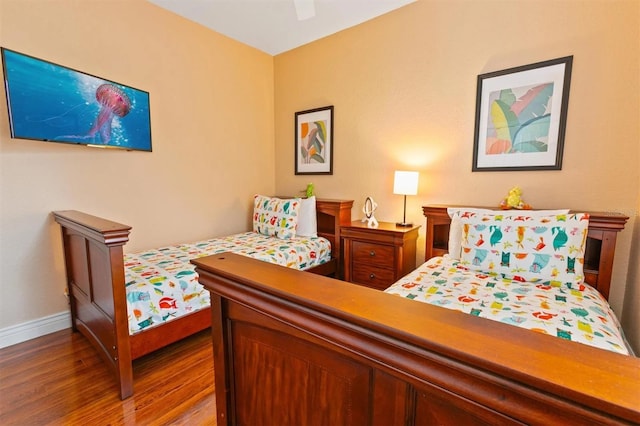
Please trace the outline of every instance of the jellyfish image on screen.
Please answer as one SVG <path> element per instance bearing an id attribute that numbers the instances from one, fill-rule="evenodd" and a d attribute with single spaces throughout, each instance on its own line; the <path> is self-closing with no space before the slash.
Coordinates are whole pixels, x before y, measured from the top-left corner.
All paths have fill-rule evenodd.
<path id="1" fill-rule="evenodd" d="M 96 89 L 95 96 L 99 106 L 99 111 L 95 119 L 92 126 L 87 133 L 81 135 L 75 134 L 69 134 L 56 137 L 56 140 L 89 140 L 108 145 L 112 138 L 112 123 L 115 116 L 122 118 L 128 114 L 132 108 L 130 99 L 123 91 L 115 85 L 110 83 L 103 83 Z M 67 114 L 67 113 L 52 118 L 58 120 Z M 82 104 L 72 108 L 72 111 L 83 105 Z M 99 134 L 99 141 L 95 138 Z"/>
<path id="2" fill-rule="evenodd" d="M 100 105 L 100 110 L 94 124 L 86 136 L 94 137 L 99 131 L 102 143 L 108 144 L 111 138 L 111 125 L 115 114 L 122 118 L 128 114 L 131 109 L 131 102 L 127 95 L 119 88 L 112 84 L 106 83 L 99 86 L 96 91 L 96 98 Z"/>

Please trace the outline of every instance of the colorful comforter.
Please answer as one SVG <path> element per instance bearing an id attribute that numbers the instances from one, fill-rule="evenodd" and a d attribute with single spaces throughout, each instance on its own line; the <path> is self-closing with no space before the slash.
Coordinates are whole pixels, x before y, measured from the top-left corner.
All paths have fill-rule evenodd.
<path id="1" fill-rule="evenodd" d="M 561 286 L 557 287 L 502 278 L 499 274 L 490 275 L 468 270 L 457 261 L 447 256 L 432 258 L 416 270 L 398 281 L 384 291 L 389 293 L 521 327 L 573 341 L 624 354 L 630 353 L 625 341 L 618 321 L 606 300 L 593 288 L 585 284 L 582 291 Z"/>
<path id="2" fill-rule="evenodd" d="M 214 239 L 144 251 L 125 255 L 125 278 L 128 307 L 129 333 L 132 334 L 209 306 L 209 293 L 199 284 L 194 265 L 189 262 L 193 259 L 223 252 L 232 252 L 287 267 L 303 270 L 325 263 L 331 259 L 331 248 L 328 240 L 317 237 L 297 237 L 286 240 L 266 236 L 253 232 L 248 232 Z"/>

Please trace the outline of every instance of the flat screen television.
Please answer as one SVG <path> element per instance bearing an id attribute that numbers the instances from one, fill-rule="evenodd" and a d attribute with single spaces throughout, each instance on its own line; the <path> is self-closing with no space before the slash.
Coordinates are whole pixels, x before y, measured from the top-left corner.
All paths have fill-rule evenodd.
<path id="1" fill-rule="evenodd" d="M 1 47 L 5 88 L 8 107 L 11 138 L 25 139 L 131 150 L 152 151 L 150 120 L 149 93 L 111 81 Z"/>

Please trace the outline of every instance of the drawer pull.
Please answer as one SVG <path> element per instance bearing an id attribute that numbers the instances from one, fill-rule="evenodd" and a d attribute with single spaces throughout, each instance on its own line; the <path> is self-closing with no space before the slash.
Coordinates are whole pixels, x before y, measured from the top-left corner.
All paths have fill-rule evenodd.
<path id="1" fill-rule="evenodd" d="M 375 251 L 373 250 L 370 251 L 370 255 L 371 257 L 375 256 Z"/>
<path id="2" fill-rule="evenodd" d="M 369 276 L 370 279 L 375 279 L 375 274 L 373 273 L 372 272 Z"/>

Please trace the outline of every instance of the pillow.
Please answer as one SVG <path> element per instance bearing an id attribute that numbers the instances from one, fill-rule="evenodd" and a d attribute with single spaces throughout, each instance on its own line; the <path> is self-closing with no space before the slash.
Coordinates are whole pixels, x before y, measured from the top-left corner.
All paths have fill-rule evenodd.
<path id="1" fill-rule="evenodd" d="M 564 213 L 546 216 L 537 214 L 530 215 L 528 211 L 511 211 L 495 212 L 488 214 L 460 214 L 460 221 L 462 225 L 461 250 L 461 263 L 470 269 L 500 275 L 508 279 L 537 282 L 556 287 L 564 286 L 570 289 L 582 290 L 584 258 L 584 250 L 588 228 L 589 215 L 585 213 Z"/>
<path id="2" fill-rule="evenodd" d="M 449 257 L 460 260 L 461 248 L 462 228 L 462 224 L 460 220 L 460 217 L 463 212 L 469 212 L 466 214 L 475 213 L 492 213 L 493 211 L 488 209 L 470 208 L 469 207 L 463 208 L 447 208 L 448 215 L 450 216 L 451 220 L 448 244 L 448 249 Z"/>
<path id="3" fill-rule="evenodd" d="M 263 235 L 272 236 L 282 239 L 289 239 L 296 236 L 296 230 L 301 198 L 283 199 L 255 194 L 254 199 L 253 226 L 253 231 Z"/>
<path id="4" fill-rule="evenodd" d="M 317 237 L 317 228 L 316 205 L 316 200 L 315 196 L 311 196 L 311 197 L 300 199 L 300 207 L 296 232 L 296 236 L 305 237 Z"/>
<path id="5" fill-rule="evenodd" d="M 451 219 L 450 230 L 448 244 L 448 252 L 450 257 L 456 259 L 460 259 L 461 250 L 462 224 L 460 220 L 461 215 L 469 215 L 474 213 L 497 214 L 501 211 L 487 209 L 466 207 L 458 208 L 449 207 L 447 211 Z M 561 214 L 567 214 L 570 209 L 564 209 L 560 210 L 528 210 L 526 211 L 529 216 L 547 216 Z"/>

